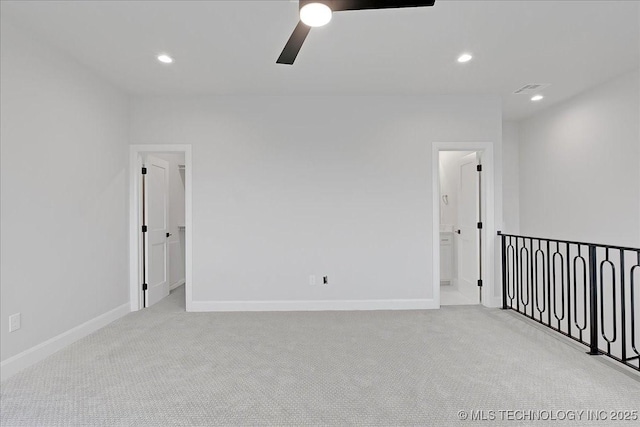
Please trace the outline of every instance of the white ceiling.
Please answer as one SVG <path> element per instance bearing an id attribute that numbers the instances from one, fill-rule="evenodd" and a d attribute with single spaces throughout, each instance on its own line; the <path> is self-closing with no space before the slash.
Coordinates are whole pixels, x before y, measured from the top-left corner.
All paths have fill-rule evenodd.
<path id="1" fill-rule="evenodd" d="M 38 34 L 126 90 L 139 94 L 241 94 L 245 95 L 352 94 L 362 95 L 491 94 L 502 96 L 506 119 L 519 119 L 592 86 L 640 66 L 640 3 L 636 1 L 437 1 L 435 7 L 335 13 L 329 26 L 312 30 L 294 66 L 278 65 L 275 61 L 297 22 L 297 3 L 289 0 L 271 1 L 48 1 L 2 1 L 2 19 L 13 22 Z M 537 105 L 529 101 L 529 96 L 511 94 L 526 83 L 552 83 L 544 92 L 546 99 Z M 163 66 L 154 59 L 159 52 L 168 52 L 176 58 L 172 66 Z M 474 60 L 461 66 L 455 60 L 462 51 L 473 52 Z"/>

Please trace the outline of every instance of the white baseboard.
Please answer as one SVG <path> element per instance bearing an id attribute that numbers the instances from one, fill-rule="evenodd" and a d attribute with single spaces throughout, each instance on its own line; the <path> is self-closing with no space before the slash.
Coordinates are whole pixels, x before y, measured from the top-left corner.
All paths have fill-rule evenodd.
<path id="1" fill-rule="evenodd" d="M 78 340 L 87 336 L 110 323 L 124 316 L 130 312 L 130 306 L 128 302 L 118 307 L 54 337 L 5 360 L 0 363 L 0 369 L 1 373 L 0 378 L 2 381 L 26 368 L 42 360 Z"/>
<path id="2" fill-rule="evenodd" d="M 185 284 L 185 279 L 181 279 L 170 286 L 170 291 L 176 288 Z"/>
<path id="3" fill-rule="evenodd" d="M 315 301 L 311 300 L 307 301 L 302 300 L 286 301 L 193 301 L 190 306 L 190 311 L 197 312 L 225 312 L 248 311 L 346 311 L 369 310 L 411 310 L 434 309 L 440 308 L 434 299 L 415 299 L 399 300 L 395 299 L 393 300 L 319 300 Z"/>
<path id="4" fill-rule="evenodd" d="M 498 308 L 502 307 L 502 298 L 500 297 L 492 297 L 490 300 L 485 306 L 492 308 Z"/>

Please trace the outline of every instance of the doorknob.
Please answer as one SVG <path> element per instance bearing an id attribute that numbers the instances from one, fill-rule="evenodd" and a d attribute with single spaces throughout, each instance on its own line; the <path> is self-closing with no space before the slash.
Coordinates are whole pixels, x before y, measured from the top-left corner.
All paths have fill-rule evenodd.
<path id="1" fill-rule="evenodd" d="M 166 236 L 167 238 L 171 236 L 172 234 L 168 232 L 167 231 Z"/>
<path id="2" fill-rule="evenodd" d="M 457 234 L 461 234 L 461 230 L 459 229 L 455 232 L 457 232 Z"/>

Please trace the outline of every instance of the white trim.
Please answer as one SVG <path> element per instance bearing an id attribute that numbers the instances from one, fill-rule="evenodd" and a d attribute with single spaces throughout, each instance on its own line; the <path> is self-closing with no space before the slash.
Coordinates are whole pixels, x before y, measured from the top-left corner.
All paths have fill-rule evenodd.
<path id="1" fill-rule="evenodd" d="M 495 308 L 502 307 L 502 302 L 501 297 L 492 297 L 490 303 L 486 304 L 489 307 Z"/>
<path id="2" fill-rule="evenodd" d="M 71 344 L 87 336 L 114 321 L 124 316 L 130 312 L 130 307 L 128 302 L 118 307 L 54 337 L 22 352 L 1 362 L 0 367 L 2 381 L 14 375 L 24 369 L 44 359 Z"/>
<path id="3" fill-rule="evenodd" d="M 170 291 L 184 284 L 185 284 L 185 279 L 186 278 L 182 277 L 181 278 L 175 281 L 174 283 L 170 284 L 169 291 Z M 168 250 L 171 255 L 171 251 L 176 249 L 177 248 L 172 248 L 172 246 L 180 246 L 180 240 L 173 240 L 168 242 Z"/>
<path id="4" fill-rule="evenodd" d="M 185 284 L 185 280 L 184 279 L 180 279 L 182 280 L 179 280 L 170 286 L 170 291 Z"/>
<path id="5" fill-rule="evenodd" d="M 433 232 L 432 267 L 432 283 L 434 300 L 440 307 L 440 241 L 439 237 L 440 223 L 440 204 L 439 151 L 475 151 L 481 153 L 481 162 L 483 166 L 482 185 L 483 198 L 482 202 L 483 224 L 483 258 L 482 262 L 483 276 L 482 300 L 484 305 L 488 307 L 497 307 L 499 299 L 495 297 L 496 293 L 494 263 L 494 250 L 497 230 L 496 228 L 495 189 L 494 179 L 495 169 L 494 146 L 492 142 L 433 142 L 432 147 L 432 197 L 433 221 L 432 228 Z"/>
<path id="6" fill-rule="evenodd" d="M 438 305 L 434 299 L 393 299 L 389 300 L 300 300 L 278 301 L 193 301 L 191 311 L 202 312 L 237 312 L 266 311 L 348 311 L 365 310 L 369 311 L 374 310 L 412 310 L 437 309 Z"/>
<path id="7" fill-rule="evenodd" d="M 130 303 L 131 312 L 141 309 L 141 302 L 139 244 L 139 232 L 141 224 L 139 222 L 138 203 L 139 199 L 138 188 L 139 171 L 142 164 L 141 153 L 184 153 L 185 159 L 185 277 L 185 299 L 186 311 L 192 311 L 192 238 L 193 234 L 192 217 L 192 149 L 190 144 L 135 144 L 129 146 L 130 154 L 129 168 L 130 180 L 130 195 L 129 204 L 130 218 L 129 222 L 130 226 L 129 261 Z"/>

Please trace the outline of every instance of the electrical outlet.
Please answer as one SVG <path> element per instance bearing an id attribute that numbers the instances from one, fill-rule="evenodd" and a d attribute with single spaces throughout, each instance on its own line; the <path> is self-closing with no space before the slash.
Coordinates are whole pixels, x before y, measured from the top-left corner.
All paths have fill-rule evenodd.
<path id="1" fill-rule="evenodd" d="M 20 313 L 16 313 L 16 314 L 9 316 L 9 332 L 13 332 L 21 328 L 21 315 Z"/>
<path id="2" fill-rule="evenodd" d="M 323 284 L 327 285 L 328 283 L 328 276 L 323 276 Z"/>
<path id="3" fill-rule="evenodd" d="M 314 286 L 316 285 L 316 276 L 314 275 L 310 275 L 309 278 L 309 285 Z"/>

